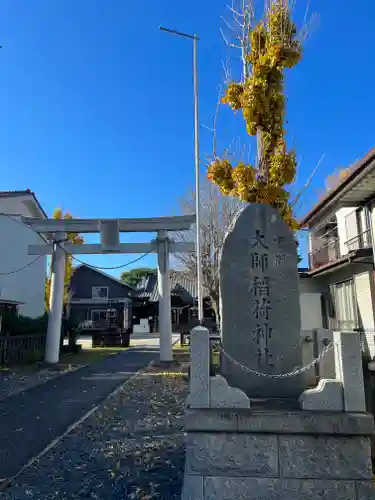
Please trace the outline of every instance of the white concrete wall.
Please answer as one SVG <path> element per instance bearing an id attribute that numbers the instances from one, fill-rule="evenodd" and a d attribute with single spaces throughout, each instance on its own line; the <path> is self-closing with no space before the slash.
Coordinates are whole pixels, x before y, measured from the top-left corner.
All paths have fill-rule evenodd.
<path id="1" fill-rule="evenodd" d="M 299 283 L 299 288 L 300 294 L 307 293 L 322 293 L 324 290 L 320 281 L 315 278 L 301 277 L 300 276 Z"/>
<path id="2" fill-rule="evenodd" d="M 355 289 L 355 293 L 357 304 L 360 325 L 365 331 L 364 335 L 366 340 L 365 350 L 373 359 L 375 355 L 375 340 L 374 301 L 374 290 L 373 273 L 369 272 L 365 272 L 354 276 Z"/>
<path id="3" fill-rule="evenodd" d="M 338 233 L 339 240 L 340 252 L 341 256 L 348 254 L 348 249 L 345 243 L 350 239 L 355 237 L 359 234 L 358 231 L 358 227 L 354 213 L 352 217 L 346 218 L 350 213 L 354 212 L 355 207 L 343 207 L 336 212 L 336 216 Z"/>
<path id="4" fill-rule="evenodd" d="M 38 317 L 44 313 L 44 299 L 47 257 L 41 257 L 36 262 L 20 272 L 6 275 L 0 275 L 0 294 L 1 298 L 20 301 L 25 303 L 19 309 L 20 314 L 32 317 Z M 33 261 L 37 257 L 28 255 L 28 244 L 40 244 L 42 240 L 38 235 L 28 228 L 18 223 L 4 215 L 0 215 L 0 273 L 7 273 L 20 268 Z M 0 197 L 0 213 L 17 214 L 25 216 L 36 216 L 32 209 L 32 203 L 24 204 L 21 197 L 11 197 L 7 199 Z M 20 219 L 15 214 L 13 218 Z"/>
<path id="5" fill-rule="evenodd" d="M 313 246 L 312 235 L 311 231 L 309 231 L 308 236 L 309 253 L 312 253 L 314 249 Z"/>
<path id="6" fill-rule="evenodd" d="M 321 300 L 321 296 L 324 291 L 321 284 L 315 279 L 303 277 L 300 276 L 299 283 L 300 299 L 301 321 L 301 326 L 302 330 L 310 330 L 320 328 L 322 328 L 323 322 Z"/>
<path id="7" fill-rule="evenodd" d="M 363 272 L 365 273 L 358 274 L 354 276 L 355 294 L 356 299 L 359 318 L 359 322 L 361 327 L 366 330 L 370 330 L 374 331 L 375 326 L 374 323 L 374 310 L 373 305 L 371 283 L 370 284 L 371 277 L 370 272 Z"/>
<path id="8" fill-rule="evenodd" d="M 300 296 L 301 320 L 301 329 L 307 331 L 323 327 L 323 323 L 321 301 L 321 293 L 301 293 Z"/>

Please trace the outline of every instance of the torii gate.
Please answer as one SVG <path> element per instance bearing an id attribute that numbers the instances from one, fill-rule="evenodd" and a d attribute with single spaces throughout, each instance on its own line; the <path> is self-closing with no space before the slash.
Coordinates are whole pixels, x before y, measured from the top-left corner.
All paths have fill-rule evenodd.
<path id="1" fill-rule="evenodd" d="M 38 233 L 45 234 L 51 243 L 36 245 L 28 245 L 28 255 L 52 255 L 52 267 L 50 309 L 45 354 L 45 362 L 50 363 L 57 363 L 59 359 L 62 314 L 63 308 L 64 286 L 66 259 L 66 254 L 158 253 L 159 319 L 160 349 L 160 361 L 168 362 L 173 360 L 170 288 L 169 273 L 169 253 L 191 253 L 195 251 L 195 243 L 185 242 L 176 242 L 168 238 L 168 231 L 181 231 L 190 229 L 196 221 L 195 215 L 169 217 L 132 219 L 49 219 L 22 217 L 22 222 Z M 119 232 L 157 232 L 157 239 L 148 243 L 120 243 Z M 100 233 L 100 243 L 75 245 L 66 241 L 67 233 Z"/>

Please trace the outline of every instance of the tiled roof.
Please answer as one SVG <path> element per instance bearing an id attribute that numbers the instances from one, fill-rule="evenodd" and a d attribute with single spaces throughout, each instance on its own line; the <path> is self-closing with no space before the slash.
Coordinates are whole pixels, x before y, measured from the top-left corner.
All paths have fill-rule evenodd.
<path id="1" fill-rule="evenodd" d="M 24 303 L 24 302 L 11 299 L 1 298 L 0 299 L 0 305 L 23 305 Z"/>
<path id="2" fill-rule="evenodd" d="M 25 196 L 30 195 L 34 200 L 39 209 L 44 215 L 47 219 L 49 217 L 48 216 L 42 207 L 40 203 L 36 197 L 35 193 L 30 190 L 31 189 L 28 189 L 24 190 L 4 191 L 0 191 L 0 197 L 3 198 L 21 196 Z"/>
<path id="3" fill-rule="evenodd" d="M 188 278 L 183 272 L 173 271 L 170 272 L 170 279 L 171 295 L 180 297 L 185 303 L 192 303 L 197 297 L 197 285 L 194 279 Z M 157 273 L 152 273 L 147 276 L 138 284 L 137 291 L 135 295 L 137 298 L 141 298 L 147 299 L 151 302 L 156 302 L 159 300 L 158 283 Z M 203 295 L 208 296 L 207 289 Z"/>
<path id="4" fill-rule="evenodd" d="M 172 270 L 170 273 L 170 278 L 171 296 L 179 296 L 186 304 L 191 303 L 198 297 L 196 281 L 182 272 Z M 131 294 L 134 298 L 149 300 L 151 302 L 157 302 L 159 299 L 158 284 L 157 273 L 151 273 L 143 278 L 138 284 L 136 291 Z M 305 277 L 307 269 L 302 268 L 298 270 L 301 277 Z M 209 296 L 208 290 L 204 287 L 204 296 L 207 297 Z"/>
<path id="5" fill-rule="evenodd" d="M 16 196 L 28 194 L 33 194 L 31 190 L 29 189 L 25 189 L 27 190 L 18 190 L 4 191 L 0 191 L 0 196 Z"/>
<path id="6" fill-rule="evenodd" d="M 348 185 L 354 179 L 375 159 L 375 146 L 360 160 L 354 164 L 349 173 L 334 189 L 328 191 L 325 197 L 324 197 L 302 218 L 299 222 L 301 226 L 305 226 L 314 216 L 326 206 L 328 202 L 342 191 L 344 187 Z"/>
<path id="7" fill-rule="evenodd" d="M 127 288 L 129 288 L 131 292 L 135 288 L 125 283 L 118 278 L 115 277 L 109 274 L 104 272 L 98 268 L 95 267 L 88 264 L 78 264 L 74 269 L 73 273 L 74 273 L 80 269 L 83 268 L 89 269 L 91 271 L 102 275 L 109 279 L 110 279 L 122 285 Z"/>

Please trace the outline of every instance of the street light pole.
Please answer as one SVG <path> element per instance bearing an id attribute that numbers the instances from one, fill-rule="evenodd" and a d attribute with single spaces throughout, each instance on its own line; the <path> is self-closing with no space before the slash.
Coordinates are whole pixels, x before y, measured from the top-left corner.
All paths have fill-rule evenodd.
<path id="1" fill-rule="evenodd" d="M 203 322 L 203 291 L 202 268 L 201 241 L 201 228 L 200 205 L 200 162 L 199 139 L 199 123 L 198 100 L 198 76 L 197 53 L 197 41 L 200 39 L 195 35 L 188 34 L 160 26 L 160 30 L 186 38 L 193 39 L 193 67 L 194 89 L 194 146 L 195 168 L 195 198 L 196 220 L 196 254 L 197 276 L 198 300 L 198 318 L 201 325 Z"/>

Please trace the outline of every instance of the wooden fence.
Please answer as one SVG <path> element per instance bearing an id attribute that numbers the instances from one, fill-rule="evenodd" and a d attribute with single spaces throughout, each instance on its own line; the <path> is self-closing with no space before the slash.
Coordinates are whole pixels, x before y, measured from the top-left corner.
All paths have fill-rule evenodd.
<path id="1" fill-rule="evenodd" d="M 0 336 L 0 366 L 3 367 L 29 361 L 39 361 L 43 355 L 46 341 L 46 334 L 16 335 L 5 334 Z"/>

